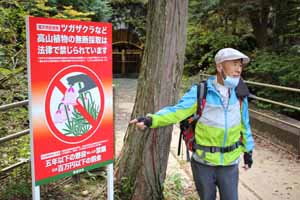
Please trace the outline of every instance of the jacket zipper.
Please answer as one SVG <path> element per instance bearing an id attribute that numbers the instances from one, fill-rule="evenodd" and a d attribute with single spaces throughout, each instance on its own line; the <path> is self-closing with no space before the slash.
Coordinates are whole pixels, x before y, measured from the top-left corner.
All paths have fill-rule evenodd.
<path id="1" fill-rule="evenodd" d="M 227 116 L 228 108 L 231 96 L 230 94 L 228 98 L 228 103 L 226 108 L 225 105 L 223 103 L 221 95 L 219 94 L 220 93 L 214 90 L 211 91 L 215 92 L 218 95 L 223 109 L 224 111 L 225 125 L 224 129 L 225 128 L 224 136 L 223 141 L 222 147 L 224 147 L 226 143 L 228 130 L 227 120 Z M 220 164 L 222 165 L 224 161 L 224 153 L 221 153 L 220 160 Z M 230 93 L 231 95 L 231 92 Z"/>
<path id="2" fill-rule="evenodd" d="M 227 118 L 227 108 L 226 108 L 224 113 L 225 115 L 225 130 L 223 142 L 222 148 L 223 146 L 224 148 L 226 143 L 228 131 Z M 221 165 L 223 164 L 224 160 L 224 153 L 221 153 L 221 155 L 220 159 Z"/>

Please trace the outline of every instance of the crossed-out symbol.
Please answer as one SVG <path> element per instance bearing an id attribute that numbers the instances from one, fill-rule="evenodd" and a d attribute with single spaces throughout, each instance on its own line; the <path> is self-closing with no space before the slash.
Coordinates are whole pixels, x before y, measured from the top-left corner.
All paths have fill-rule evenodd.
<path id="1" fill-rule="evenodd" d="M 82 142 L 86 140 L 92 136 L 96 131 L 99 127 L 103 116 L 104 108 L 104 96 L 103 87 L 101 81 L 97 75 L 97 74 L 88 68 L 84 66 L 78 65 L 73 65 L 63 69 L 58 72 L 50 82 L 46 93 L 45 106 L 45 112 L 47 124 L 51 132 L 56 138 L 65 143 L 69 143 L 74 144 Z M 74 137 L 70 137 L 65 135 L 57 126 L 54 121 L 53 116 L 53 112 L 51 115 L 51 102 L 53 102 L 53 98 L 57 98 L 54 94 L 54 90 L 59 91 L 60 95 L 66 93 L 67 89 L 66 85 L 60 80 L 70 74 L 74 74 L 75 73 L 79 73 L 84 74 L 91 78 L 95 84 L 97 89 L 100 100 L 98 103 L 100 103 L 99 108 L 99 112 L 96 118 L 91 115 L 86 109 L 82 101 L 76 100 L 76 104 L 74 105 L 74 109 L 83 116 L 84 119 L 90 124 L 90 128 L 84 134 Z"/>

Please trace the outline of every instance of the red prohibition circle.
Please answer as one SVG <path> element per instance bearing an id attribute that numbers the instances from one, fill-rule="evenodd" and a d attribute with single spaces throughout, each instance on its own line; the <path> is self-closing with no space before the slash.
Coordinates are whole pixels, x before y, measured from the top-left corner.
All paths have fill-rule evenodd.
<path id="1" fill-rule="evenodd" d="M 76 144 L 84 141 L 94 135 L 96 131 L 99 127 L 103 116 L 104 108 L 104 94 L 103 87 L 101 81 L 95 73 L 86 67 L 78 65 L 74 65 L 65 68 L 58 72 L 55 77 L 51 80 L 46 93 L 45 104 L 45 110 L 46 120 L 48 125 L 51 132 L 56 138 L 65 143 Z M 61 83 L 61 79 L 66 75 L 74 72 L 79 72 L 84 73 L 90 77 L 95 83 L 99 91 L 100 97 L 100 107 L 97 119 L 93 119 L 91 116 L 87 115 L 88 120 L 91 124 L 92 127 L 84 134 L 79 136 L 70 137 L 65 135 L 58 130 L 51 116 L 50 107 L 51 97 L 54 89 L 57 88 L 64 94 L 67 88 Z M 81 113 L 85 111 L 81 104 L 78 101 L 75 109 Z"/>

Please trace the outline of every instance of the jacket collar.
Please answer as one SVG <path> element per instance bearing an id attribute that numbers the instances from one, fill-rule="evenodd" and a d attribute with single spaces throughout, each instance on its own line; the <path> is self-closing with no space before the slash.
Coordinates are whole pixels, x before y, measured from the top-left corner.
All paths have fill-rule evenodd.
<path id="1" fill-rule="evenodd" d="M 237 91 L 236 92 L 238 97 L 243 97 L 241 98 L 249 96 L 250 93 L 248 88 L 246 84 L 244 83 L 243 79 L 240 79 L 239 83 L 238 84 L 237 88 L 234 89 L 230 89 L 230 93 Z M 214 80 L 215 82 L 216 76 L 217 75 L 212 75 L 214 76 L 210 76 L 207 80 L 207 89 L 208 91 L 212 91 L 218 94 L 217 90 L 216 89 L 213 84 Z"/>
<path id="2" fill-rule="evenodd" d="M 207 80 L 207 90 L 209 90 L 217 93 L 217 91 L 213 84 L 213 83 L 216 79 L 216 78 L 215 74 L 214 76 L 210 76 Z"/>
<path id="3" fill-rule="evenodd" d="M 210 91 L 214 92 L 215 93 L 219 96 L 221 95 L 219 93 L 214 86 L 214 84 L 213 84 L 216 78 L 217 78 L 216 75 L 212 75 L 214 76 L 210 76 L 207 80 L 207 90 Z M 230 89 L 230 93 L 231 95 L 234 91 L 234 89 Z"/>

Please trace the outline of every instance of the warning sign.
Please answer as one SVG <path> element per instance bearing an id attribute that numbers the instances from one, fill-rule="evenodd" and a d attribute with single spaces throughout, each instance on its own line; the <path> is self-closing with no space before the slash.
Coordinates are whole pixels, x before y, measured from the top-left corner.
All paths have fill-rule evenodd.
<path id="1" fill-rule="evenodd" d="M 79 143 L 87 139 L 92 136 L 99 125 L 100 125 L 103 114 L 104 106 L 104 96 L 103 87 L 101 81 L 97 75 L 86 67 L 84 66 L 73 65 L 63 69 L 56 74 L 50 82 L 47 92 L 46 91 L 45 108 L 46 120 L 49 128 L 55 137 L 63 142 L 72 144 L 73 143 Z"/>
<path id="2" fill-rule="evenodd" d="M 59 178 L 72 175 L 90 169 L 105 165 L 113 162 L 114 146 L 113 142 L 112 85 L 112 27 L 110 23 L 82 22 L 78 21 L 28 17 L 27 24 L 28 74 L 30 86 L 29 90 L 30 102 L 30 109 L 32 152 L 34 171 L 36 186 Z"/>

